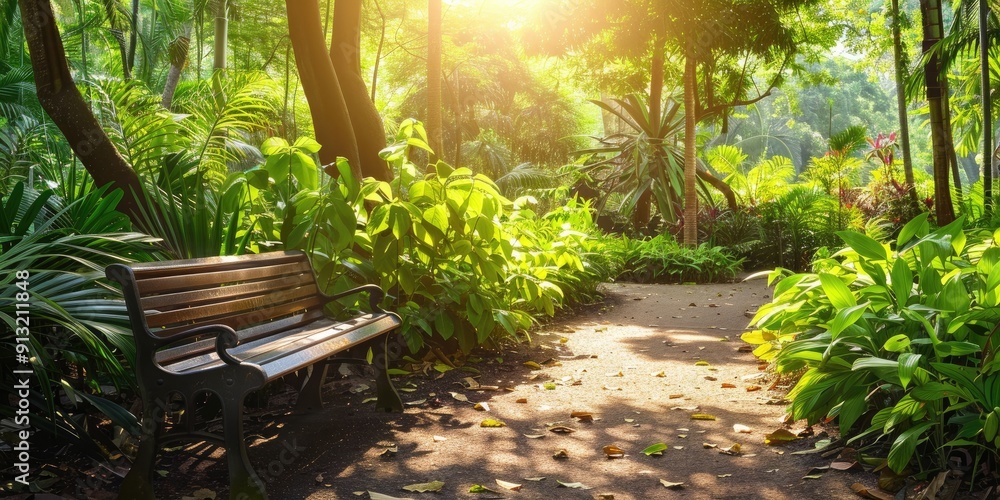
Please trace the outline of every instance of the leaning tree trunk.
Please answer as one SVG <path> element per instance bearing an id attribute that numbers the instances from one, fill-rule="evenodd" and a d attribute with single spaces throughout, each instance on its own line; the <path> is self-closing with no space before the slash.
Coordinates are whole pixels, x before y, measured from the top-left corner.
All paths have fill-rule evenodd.
<path id="1" fill-rule="evenodd" d="M 685 197 L 684 215 L 683 244 L 689 246 L 697 246 L 698 240 L 698 202 L 696 190 L 697 167 L 696 142 L 697 103 L 696 99 L 697 85 L 697 62 L 694 52 L 693 41 L 689 41 L 686 51 L 684 76 L 685 126 L 684 199 Z"/>
<path id="2" fill-rule="evenodd" d="M 187 61 L 190 40 L 187 35 L 181 35 L 171 42 L 168 48 L 170 63 L 170 68 L 168 72 L 161 101 L 161 106 L 168 110 L 171 108 L 172 100 L 181 76 L 183 69 L 186 65 Z"/>
<path id="3" fill-rule="evenodd" d="M 892 0 L 892 9 L 893 21 L 892 25 L 895 74 L 895 83 L 897 95 L 897 105 L 899 117 L 900 137 L 905 181 L 907 185 L 908 202 L 910 206 L 910 210 L 915 214 L 919 212 L 919 204 L 916 191 L 909 131 L 908 108 L 904 85 L 906 72 L 902 39 L 901 34 L 901 23 L 899 5 L 899 0 Z"/>
<path id="4" fill-rule="evenodd" d="M 923 51 L 927 57 L 924 65 L 925 81 L 929 109 L 932 145 L 933 171 L 935 190 L 935 210 L 938 224 L 947 224 L 955 220 L 955 215 L 951 197 L 950 184 L 950 173 L 945 118 L 946 114 L 943 87 L 941 83 L 942 74 L 939 55 L 931 49 L 943 36 L 943 20 L 941 0 L 920 0 L 920 5 L 923 24 Z"/>
<path id="5" fill-rule="evenodd" d="M 428 0 L 428 48 L 427 71 L 427 117 L 426 130 L 431 148 L 439 157 L 443 154 L 442 96 L 442 0 Z"/>
<path id="6" fill-rule="evenodd" d="M 369 96 L 368 90 L 361 75 L 360 46 L 362 0 L 337 0 L 334 9 L 334 15 L 330 46 L 330 57 L 339 80 L 356 138 L 360 163 L 359 167 L 364 176 L 386 181 L 392 180 L 393 175 L 386 161 L 380 158 L 379 152 L 386 147 L 385 129 L 381 118 Z"/>
<path id="7" fill-rule="evenodd" d="M 316 140 L 323 146 L 318 154 L 326 172 L 332 176 L 339 175 L 335 164 L 338 156 L 347 158 L 356 177 L 361 178 L 360 159 L 356 137 L 340 83 L 329 54 L 322 27 L 318 0 L 286 0 L 286 5 L 290 36 L 301 83 L 313 118 Z"/>
<path id="8" fill-rule="evenodd" d="M 118 206 L 137 226 L 143 220 L 139 201 L 143 192 L 139 177 L 119 153 L 104 131 L 79 92 L 71 75 L 63 46 L 50 2 L 46 0 L 19 0 L 23 29 L 31 60 L 38 99 L 42 107 L 65 137 L 71 148 L 79 158 L 98 186 L 110 185 L 123 190 L 125 194 Z"/>

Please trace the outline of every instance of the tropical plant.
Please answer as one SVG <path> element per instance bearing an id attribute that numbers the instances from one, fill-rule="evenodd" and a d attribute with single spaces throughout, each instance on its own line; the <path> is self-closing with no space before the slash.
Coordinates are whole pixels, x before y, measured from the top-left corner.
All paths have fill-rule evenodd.
<path id="1" fill-rule="evenodd" d="M 962 220 L 931 232 L 925 212 L 905 225 L 893 242 L 882 242 L 852 231 L 837 233 L 848 246 L 830 258 L 817 262 L 817 272 L 787 275 L 778 269 L 770 279 L 777 279 L 773 302 L 762 307 L 751 322 L 757 328 L 742 338 L 755 346 L 755 355 L 771 362 L 779 373 L 803 373 L 790 393 L 790 417 L 812 422 L 837 416 L 842 433 L 854 442 L 888 442 L 887 463 L 893 471 L 902 472 L 914 457 L 931 457 L 931 464 L 918 459 L 923 469 L 946 467 L 949 449 L 969 446 L 996 460 L 1000 443 L 996 441 L 1000 376 L 997 372 L 996 322 L 1000 315 L 1000 294 L 996 291 L 1000 275 L 1000 233 L 962 231 Z"/>
<path id="2" fill-rule="evenodd" d="M 614 105 L 599 101 L 590 101 L 605 111 L 618 118 L 628 127 L 627 131 L 596 139 L 600 146 L 591 149 L 581 150 L 578 154 L 594 155 L 596 160 L 583 167 L 584 174 L 601 181 L 604 193 L 621 192 L 626 194 L 625 203 L 622 207 L 626 213 L 633 213 L 633 223 L 644 224 L 649 220 L 648 203 L 653 199 L 662 218 L 669 224 L 674 224 L 678 220 L 683 198 L 683 153 L 675 146 L 683 128 L 683 117 L 680 105 L 669 100 L 662 116 L 650 117 L 648 107 L 636 94 L 613 100 Z M 599 203 L 598 210 L 604 207 Z"/>
<path id="3" fill-rule="evenodd" d="M 610 249 L 622 263 L 622 269 L 617 279 L 642 283 L 684 283 L 688 282 L 701 283 L 722 282 L 734 279 L 741 269 L 742 259 L 735 258 L 726 249 L 705 244 L 695 247 L 680 246 L 670 235 L 660 235 L 648 240 L 634 240 L 624 236 L 610 244 Z"/>
<path id="4" fill-rule="evenodd" d="M 0 350 L 5 358 L 12 360 L 20 343 L 14 336 L 27 335 L 30 361 L 38 389 L 30 400 L 31 423 L 45 432 L 66 440 L 95 458 L 106 459 L 111 450 L 99 439 L 84 416 L 95 409 L 107 416 L 115 426 L 137 436 L 138 424 L 131 414 L 112 400 L 115 393 L 134 393 L 134 377 L 129 367 L 134 361 L 134 348 L 124 305 L 113 289 L 103 283 L 103 269 L 110 263 L 149 259 L 153 254 L 152 238 L 131 231 L 128 219 L 113 209 L 123 194 L 96 188 L 67 204 L 51 191 L 37 191 L 20 182 L 0 203 L 0 267 L 6 277 L 0 283 L 0 320 L 4 325 L 0 339 Z M 22 291 L 30 293 L 30 325 L 18 320 L 17 298 Z M 14 396 L 15 375 L 8 369 L 0 378 L 4 397 Z M 15 408 L 6 404 L 0 412 L 6 418 L 13 418 Z"/>

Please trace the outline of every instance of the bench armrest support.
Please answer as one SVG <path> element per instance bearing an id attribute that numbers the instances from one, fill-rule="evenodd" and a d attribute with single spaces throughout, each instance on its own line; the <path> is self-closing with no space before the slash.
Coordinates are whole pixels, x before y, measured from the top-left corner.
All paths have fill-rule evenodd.
<path id="1" fill-rule="evenodd" d="M 385 312 L 379 305 L 385 296 L 385 292 L 378 285 L 371 284 L 361 286 L 332 295 L 327 296 L 328 301 L 336 300 L 348 296 L 363 292 L 369 292 L 369 303 L 370 307 L 374 313 L 381 313 Z"/>

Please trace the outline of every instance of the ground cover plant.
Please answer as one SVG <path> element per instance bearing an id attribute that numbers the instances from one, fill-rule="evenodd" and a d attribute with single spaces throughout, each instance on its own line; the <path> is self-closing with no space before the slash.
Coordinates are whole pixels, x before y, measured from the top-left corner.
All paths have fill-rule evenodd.
<path id="1" fill-rule="evenodd" d="M 1000 380 L 996 328 L 1000 305 L 997 287 L 1000 279 L 1000 234 L 987 230 L 963 230 L 961 219 L 947 226 L 931 230 L 925 213 L 906 224 L 894 240 L 877 240 L 857 232 L 838 233 L 847 246 L 829 258 L 815 261 L 814 272 L 793 274 L 778 269 L 770 277 L 775 282 L 774 301 L 761 307 L 752 321 L 755 329 L 741 338 L 756 346 L 754 353 L 774 366 L 778 373 L 798 375 L 798 381 L 789 393 L 791 418 L 814 422 L 836 418 L 843 434 L 866 456 L 881 459 L 896 473 L 948 470 L 951 451 L 966 448 L 975 459 L 969 470 L 973 476 L 994 469 L 1000 454 L 997 426 Z"/>

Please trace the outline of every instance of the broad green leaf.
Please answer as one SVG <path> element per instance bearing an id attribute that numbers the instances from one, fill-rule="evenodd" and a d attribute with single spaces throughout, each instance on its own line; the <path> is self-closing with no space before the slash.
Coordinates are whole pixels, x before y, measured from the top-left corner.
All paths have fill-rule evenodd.
<path id="1" fill-rule="evenodd" d="M 277 154 L 287 150 L 289 146 L 288 142 L 284 139 L 279 137 L 271 137 L 264 141 L 260 149 L 261 153 L 265 156 L 269 156 Z"/>
<path id="2" fill-rule="evenodd" d="M 917 444 L 921 441 L 921 435 L 933 426 L 935 422 L 925 422 L 901 433 L 893 443 L 890 449 L 887 462 L 890 468 L 897 473 L 901 473 L 908 465 L 916 449 Z"/>
<path id="3" fill-rule="evenodd" d="M 305 136 L 301 136 L 294 142 L 293 147 L 297 148 L 301 150 L 306 153 L 316 153 L 320 150 L 322 146 L 314 139 L 310 137 Z"/>
<path id="4" fill-rule="evenodd" d="M 898 374 L 901 384 L 904 389 L 908 386 L 911 379 L 919 364 L 919 362 L 922 356 L 920 354 L 906 353 L 902 353 L 897 360 L 899 365 Z"/>
<path id="5" fill-rule="evenodd" d="M 929 213 L 923 212 L 907 223 L 901 230 L 897 239 L 897 250 L 902 251 L 904 247 L 912 238 L 921 238 L 929 233 L 929 225 L 927 221 Z"/>
<path id="6" fill-rule="evenodd" d="M 844 241 L 856 252 L 862 257 L 873 260 L 886 260 L 888 255 L 886 250 L 881 243 L 866 235 L 855 231 L 842 231 L 835 233 Z"/>
<path id="7" fill-rule="evenodd" d="M 892 352 L 902 352 L 909 348 L 910 344 L 910 338 L 905 334 L 899 334 L 892 337 L 885 342 L 882 349 Z"/>
<path id="8" fill-rule="evenodd" d="M 913 274 L 904 258 L 897 258 L 894 263 L 890 274 L 892 290 L 896 298 L 899 307 L 906 307 L 913 288 Z"/>
<path id="9" fill-rule="evenodd" d="M 836 339 L 845 329 L 857 323 L 863 316 L 870 303 L 866 303 L 856 305 L 839 310 L 830 325 L 829 330 L 832 339 Z"/>
<path id="10" fill-rule="evenodd" d="M 831 303 L 835 308 L 840 309 L 856 306 L 857 302 L 856 298 L 851 291 L 848 286 L 843 283 L 839 277 L 826 273 L 820 273 L 819 277 L 824 291 L 827 295 Z"/>
<path id="11" fill-rule="evenodd" d="M 953 385 L 937 382 L 929 382 L 915 387 L 910 390 L 910 395 L 917 400 L 926 402 L 939 400 L 949 396 L 959 395 L 963 393 Z"/>

